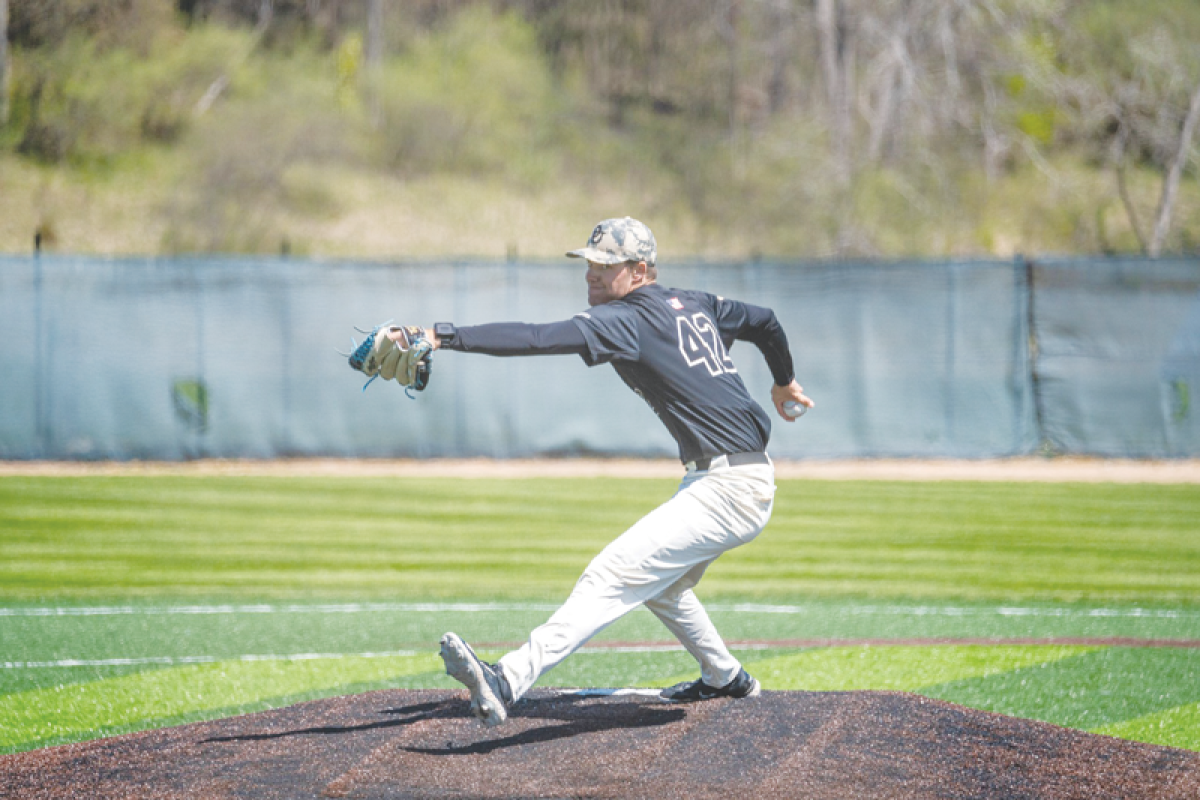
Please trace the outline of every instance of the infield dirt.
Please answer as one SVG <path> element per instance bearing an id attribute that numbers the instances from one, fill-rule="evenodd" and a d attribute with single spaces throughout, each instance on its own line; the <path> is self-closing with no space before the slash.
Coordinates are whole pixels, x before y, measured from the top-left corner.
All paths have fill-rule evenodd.
<path id="1" fill-rule="evenodd" d="M 0 461 L 0 476 L 25 475 L 168 475 L 365 476 L 493 478 L 508 477 L 586 477 L 593 476 L 678 478 L 683 470 L 679 462 L 671 459 L 587 458 L 497 459 L 358 459 L 300 458 L 281 460 L 239 460 L 209 459 L 181 462 L 134 461 Z M 1200 484 L 1200 460 L 1137 460 L 1076 457 L 975 460 L 884 459 L 816 461 L 776 461 L 776 474 L 782 479 L 929 481 L 1018 481 Z"/>
<path id="2" fill-rule="evenodd" d="M 766 692 L 757 698 L 676 706 L 643 694 L 593 696 L 537 690 L 518 704 L 506 726 L 486 729 L 470 716 L 463 692 L 390 690 L 316 701 L 255 714 L 0 757 L 0 796 L 27 798 L 308 798 L 331 797 L 381 798 L 452 797 L 497 798 L 744 798 L 1036 798 L 1040 800 L 1128 798 L 1193 799 L 1200 796 L 1200 753 L 1136 743 L 970 709 L 909 694 L 885 692 Z"/>

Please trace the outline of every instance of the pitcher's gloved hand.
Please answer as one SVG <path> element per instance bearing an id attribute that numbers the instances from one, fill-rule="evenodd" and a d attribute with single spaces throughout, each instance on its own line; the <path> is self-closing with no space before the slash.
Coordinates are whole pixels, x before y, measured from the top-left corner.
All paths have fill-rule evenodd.
<path id="1" fill-rule="evenodd" d="M 381 377 L 385 380 L 395 380 L 403 386 L 418 391 L 425 389 L 430 379 L 433 344 L 426 335 L 424 328 L 413 326 L 381 325 L 373 329 L 349 357 L 350 366 L 371 378 Z"/>

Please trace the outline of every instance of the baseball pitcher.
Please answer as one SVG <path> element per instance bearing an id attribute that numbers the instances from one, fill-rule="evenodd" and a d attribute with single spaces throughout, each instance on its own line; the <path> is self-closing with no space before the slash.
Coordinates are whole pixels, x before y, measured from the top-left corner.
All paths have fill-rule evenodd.
<path id="1" fill-rule="evenodd" d="M 589 309 L 568 320 L 544 324 L 501 323 L 462 327 L 437 322 L 432 328 L 387 326 L 376 329 L 351 357 L 351 365 L 371 377 L 379 375 L 420 391 L 428 382 L 433 351 L 448 350 L 497 356 L 578 354 L 589 367 L 610 363 L 622 380 L 651 406 L 677 443 L 686 472 L 675 495 L 624 532 L 593 559 L 562 606 L 517 649 L 493 664 L 482 661 L 458 635 L 446 632 L 440 643 L 446 671 L 470 690 L 472 712 L 488 726 L 506 720 L 510 708 L 547 672 L 611 623 L 643 603 L 672 632 L 699 664 L 700 679 L 665 690 L 661 695 L 672 703 L 757 696 L 761 687 L 729 651 L 693 591 L 707 567 L 723 553 L 753 540 L 770 520 L 775 489 L 773 465 L 766 452 L 771 425 L 768 415 L 750 396 L 728 352 L 735 339 L 751 342 L 761 351 L 773 376 L 771 396 L 777 414 L 789 423 L 813 405 L 796 381 L 787 339 L 772 310 L 702 292 L 668 288 L 657 283 L 656 242 L 648 226 L 627 216 L 598 223 L 585 246 L 566 255 L 585 260 Z"/>

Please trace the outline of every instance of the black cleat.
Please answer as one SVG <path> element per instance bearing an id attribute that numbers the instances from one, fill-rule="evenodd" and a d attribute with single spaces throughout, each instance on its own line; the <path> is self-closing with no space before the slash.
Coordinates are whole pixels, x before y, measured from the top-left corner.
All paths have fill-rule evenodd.
<path id="1" fill-rule="evenodd" d="M 702 680 L 679 684 L 662 691 L 660 697 L 670 702 L 694 702 L 722 698 L 733 698 L 738 699 L 758 696 L 762 690 L 759 682 L 747 673 L 743 667 L 734 680 L 724 687 L 718 688 L 711 687 Z"/>

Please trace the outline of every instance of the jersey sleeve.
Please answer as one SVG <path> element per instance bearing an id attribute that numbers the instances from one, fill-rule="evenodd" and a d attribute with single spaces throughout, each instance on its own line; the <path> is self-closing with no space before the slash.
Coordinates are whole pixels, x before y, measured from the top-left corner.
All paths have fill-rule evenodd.
<path id="1" fill-rule="evenodd" d="M 717 324 L 727 347 L 731 346 L 734 340 L 750 341 L 762 352 L 775 383 L 781 386 L 789 385 L 795 378 L 794 366 L 787 338 L 775 314 L 771 309 L 724 298 L 714 297 Z"/>
<path id="2" fill-rule="evenodd" d="M 638 323 L 635 313 L 625 303 L 617 302 L 599 305 L 577 315 L 571 320 L 581 332 L 586 342 L 586 350 L 580 354 L 587 365 L 592 366 L 618 361 L 638 361 L 640 354 Z"/>
<path id="3" fill-rule="evenodd" d="M 580 330 L 568 319 L 560 322 L 541 324 L 515 323 L 492 323 L 483 325 L 459 327 L 456 339 L 445 347 L 452 350 L 498 356 L 582 354 L 586 351 L 586 342 Z"/>

